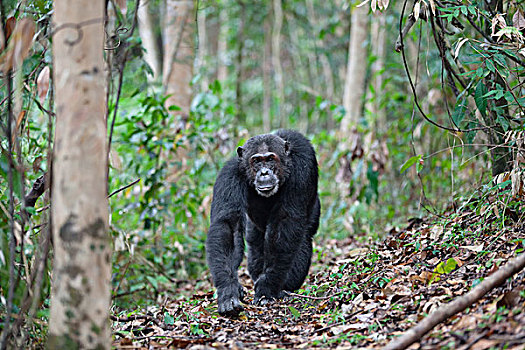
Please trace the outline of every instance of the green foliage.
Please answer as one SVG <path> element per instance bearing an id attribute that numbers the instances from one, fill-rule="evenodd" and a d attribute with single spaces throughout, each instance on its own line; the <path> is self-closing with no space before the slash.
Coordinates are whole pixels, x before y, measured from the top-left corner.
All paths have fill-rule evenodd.
<path id="1" fill-rule="evenodd" d="M 157 95 L 130 95 L 140 102 L 139 108 L 130 113 L 120 115 L 116 124 L 113 147 L 118 155 L 110 174 L 111 189 L 118 189 L 137 179 L 141 181 L 111 199 L 112 227 L 119 251 L 116 255 L 114 267 L 116 274 L 114 281 L 116 295 L 134 290 L 143 290 L 147 296 L 152 292 L 158 293 L 169 290 L 169 284 L 179 278 L 198 275 L 203 269 L 204 240 L 207 229 L 212 186 L 217 172 L 227 158 L 233 154 L 235 140 L 228 136 L 236 133 L 235 127 L 231 126 L 232 108 L 224 104 L 220 96 L 221 86 L 217 82 L 210 85 L 210 90 L 197 95 L 192 104 L 192 113 L 188 121 L 169 113 L 164 106 L 165 99 Z M 150 267 L 144 266 L 144 258 Z M 123 270 L 127 274 L 118 274 Z"/>
<path id="2" fill-rule="evenodd" d="M 440 279 L 439 275 L 446 274 L 450 273 L 456 269 L 457 265 L 458 265 L 457 262 L 454 258 L 450 258 L 445 261 L 441 261 L 436 267 L 429 283 L 431 283 L 435 281 L 439 281 Z"/>
<path id="3" fill-rule="evenodd" d="M 421 170 L 422 166 L 422 160 L 423 156 L 421 155 L 417 155 L 408 159 L 401 167 L 399 171 L 401 172 L 399 173 L 404 173 L 404 172 L 415 164 L 417 164 L 417 168 L 418 174 Z"/>

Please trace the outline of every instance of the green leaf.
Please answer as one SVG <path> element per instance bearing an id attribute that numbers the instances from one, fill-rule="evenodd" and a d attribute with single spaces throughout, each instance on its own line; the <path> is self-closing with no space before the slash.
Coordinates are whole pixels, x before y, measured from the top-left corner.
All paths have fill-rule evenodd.
<path id="1" fill-rule="evenodd" d="M 469 144 L 473 143 L 474 137 L 476 136 L 477 132 L 477 130 L 475 130 L 467 132 L 466 137 L 467 137 L 467 141 Z M 471 121 L 468 126 L 468 129 L 473 129 L 478 127 L 478 123 L 476 122 Z"/>
<path id="2" fill-rule="evenodd" d="M 510 91 L 506 91 L 504 94 L 504 96 L 507 102 L 512 103 L 516 102 L 515 101 L 515 100 L 511 92 Z"/>
<path id="3" fill-rule="evenodd" d="M 455 270 L 458 264 L 456 260 L 454 258 L 450 258 L 446 261 L 443 261 L 438 264 L 434 270 L 432 277 L 429 282 L 430 283 L 441 280 L 439 276 L 443 274 L 447 274 Z"/>
<path id="4" fill-rule="evenodd" d="M 417 173 L 420 173 L 423 169 L 423 167 L 424 163 L 422 159 L 420 159 L 420 161 L 416 163 L 416 169 Z"/>
<path id="5" fill-rule="evenodd" d="M 474 97 L 475 103 L 478 109 L 484 118 L 486 116 L 487 102 L 486 97 L 483 96 L 487 93 L 487 89 L 485 85 L 481 80 L 476 87 L 475 91 L 475 95 Z"/>
<path id="6" fill-rule="evenodd" d="M 485 62 L 487 69 L 491 71 L 491 72 L 495 72 L 495 67 L 492 61 L 488 59 Z"/>
<path id="7" fill-rule="evenodd" d="M 294 318 L 299 318 L 301 315 L 299 311 L 295 308 L 292 306 L 288 306 L 288 307 Z"/>
<path id="8" fill-rule="evenodd" d="M 155 289 L 158 289 L 158 283 L 156 279 L 150 276 L 146 276 L 146 279 L 152 284 Z"/>
<path id="9" fill-rule="evenodd" d="M 497 90 L 496 91 L 496 95 L 495 93 L 494 99 L 498 100 L 502 98 L 504 95 L 504 91 L 501 89 Z"/>
<path id="10" fill-rule="evenodd" d="M 455 259 L 451 258 L 450 258 L 445 262 L 443 261 L 438 264 L 434 270 L 434 272 L 441 274 L 444 274 L 452 272 L 457 266 L 457 263 Z"/>
<path id="11" fill-rule="evenodd" d="M 510 128 L 510 125 L 507 119 L 502 116 L 497 115 L 496 122 L 500 124 L 505 132 Z"/>
<path id="12" fill-rule="evenodd" d="M 167 325 L 173 325 L 174 323 L 174 317 L 167 312 L 165 312 L 164 315 L 164 323 Z"/>
<path id="13" fill-rule="evenodd" d="M 422 155 L 417 155 L 408 159 L 400 168 L 400 173 L 404 173 L 407 169 L 414 165 L 416 162 L 420 162 L 422 159 Z"/>
<path id="14" fill-rule="evenodd" d="M 458 101 L 455 107 L 455 109 L 452 115 L 451 116 L 453 121 L 456 126 L 459 126 L 461 122 L 464 119 L 466 110 L 465 100 L 460 100 L 462 101 Z"/>
<path id="15" fill-rule="evenodd" d="M 478 67 L 476 70 L 476 76 L 482 78 L 480 77 L 484 77 L 483 76 L 484 71 L 482 67 Z"/>
<path id="16" fill-rule="evenodd" d="M 25 211 L 30 214 L 33 215 L 37 214 L 36 213 L 36 209 L 33 207 L 24 207 Z"/>
<path id="17" fill-rule="evenodd" d="M 22 189 L 21 184 L 21 180 L 20 173 L 15 169 L 11 167 L 12 181 L 13 191 L 15 195 L 19 198 L 21 198 Z M 0 154 L 0 178 L 4 178 L 6 184 L 10 183 L 9 182 L 9 160 L 5 154 Z M 9 188 L 9 184 L 7 187 Z"/>

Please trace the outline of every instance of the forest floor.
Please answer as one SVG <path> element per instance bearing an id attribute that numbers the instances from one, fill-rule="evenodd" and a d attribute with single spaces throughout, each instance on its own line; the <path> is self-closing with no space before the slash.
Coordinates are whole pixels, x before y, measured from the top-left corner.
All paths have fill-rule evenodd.
<path id="1" fill-rule="evenodd" d="M 337 348 L 342 349 L 381 348 L 395 336 L 400 335 L 440 305 L 464 294 L 525 248 L 525 226 L 515 213 L 504 208 L 501 215 L 498 210 L 487 210 L 482 214 L 469 210 L 448 214 L 434 222 L 418 219 L 411 219 L 404 229 L 393 228 L 382 242 L 361 242 L 352 238 L 340 241 L 318 242 L 310 274 L 302 289 L 287 299 L 262 307 L 252 305 L 253 285 L 243 266 L 240 271 L 241 282 L 248 292 L 244 310 L 238 318 L 230 319 L 219 316 L 212 286 L 207 276 L 200 281 L 188 281 L 171 295 L 188 295 L 145 310 L 138 310 L 132 314 L 123 312 L 113 317 L 114 347 L 118 349 L 153 349 L 162 348 L 217 349 Z M 492 290 L 475 304 L 436 327 L 412 347 L 423 349 L 525 349 L 525 271 L 521 271 L 500 287 Z"/>

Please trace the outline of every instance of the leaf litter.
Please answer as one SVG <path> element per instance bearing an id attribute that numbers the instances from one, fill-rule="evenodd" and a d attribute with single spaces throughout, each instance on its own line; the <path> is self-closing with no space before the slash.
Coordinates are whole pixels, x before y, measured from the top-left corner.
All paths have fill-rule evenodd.
<path id="1" fill-rule="evenodd" d="M 316 243 L 311 271 L 302 289 L 284 299 L 266 306 L 253 305 L 253 284 L 243 263 L 239 271 L 240 281 L 247 291 L 243 311 L 238 318 L 231 319 L 219 316 L 213 287 L 207 273 L 199 281 L 188 281 L 170 292 L 171 299 L 158 306 L 132 311 L 121 310 L 113 315 L 114 349 L 154 349 L 177 348 L 200 349 L 266 349 L 289 348 L 300 349 L 323 348 L 354 349 L 363 348 L 380 349 L 394 337 L 402 334 L 442 304 L 464 294 L 525 248 L 525 225 L 519 220 L 514 221 L 509 217 L 503 226 L 497 214 L 491 211 L 484 214 L 483 219 L 473 211 L 464 211 L 460 215 L 450 214 L 437 223 L 424 219 L 410 219 L 405 229 L 392 228 L 382 242 L 372 242 L 353 237 L 342 240 L 328 240 Z M 525 272 L 521 271 L 500 287 L 491 291 L 475 304 L 436 327 L 410 348 L 431 349 L 488 349 L 492 348 L 525 349 Z"/>

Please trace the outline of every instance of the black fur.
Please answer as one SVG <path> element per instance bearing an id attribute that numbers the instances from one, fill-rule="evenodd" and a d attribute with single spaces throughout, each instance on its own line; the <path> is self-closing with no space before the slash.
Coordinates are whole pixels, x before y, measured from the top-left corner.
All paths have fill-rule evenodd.
<path id="1" fill-rule="evenodd" d="M 207 260 L 218 295 L 218 310 L 221 315 L 237 315 L 242 309 L 243 290 L 238 280 L 237 271 L 244 254 L 244 235 L 248 246 L 248 270 L 255 284 L 255 303 L 262 304 L 282 296 L 284 291 L 292 291 L 300 288 L 306 277 L 310 266 L 312 253 L 312 238 L 318 229 L 320 212 L 320 204 L 317 191 L 318 183 L 318 168 L 315 152 L 309 141 L 298 132 L 287 130 L 280 130 L 273 134 L 258 135 L 248 140 L 244 146 L 238 149 L 239 157 L 229 160 L 220 172 L 215 182 L 211 214 L 211 222 L 206 244 Z M 268 173 L 277 179 L 277 192 L 264 192 L 256 188 L 258 183 L 262 183 L 263 191 L 269 186 Z M 261 155 L 270 155 L 261 162 L 265 168 L 261 179 L 259 163 L 255 164 L 253 158 L 259 161 Z"/>

